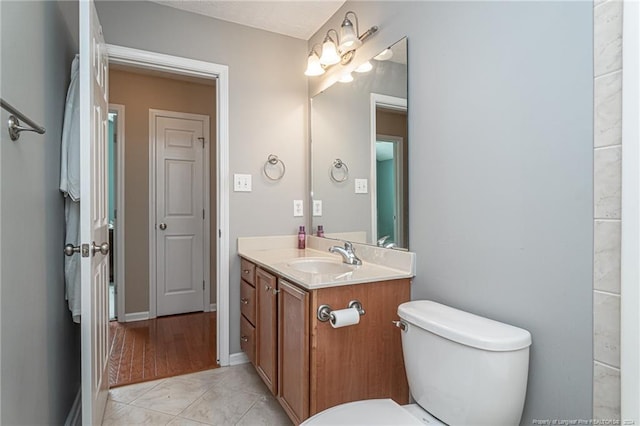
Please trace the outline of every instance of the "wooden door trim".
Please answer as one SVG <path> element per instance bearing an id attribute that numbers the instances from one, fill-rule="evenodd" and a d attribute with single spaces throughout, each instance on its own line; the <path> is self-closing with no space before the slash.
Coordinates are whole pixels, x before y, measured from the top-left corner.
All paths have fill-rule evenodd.
<path id="1" fill-rule="evenodd" d="M 154 319 L 157 315 L 157 254 L 155 249 L 157 244 L 156 231 L 156 192 L 157 188 L 156 175 L 157 148 L 156 121 L 157 117 L 165 117 L 198 121 L 202 120 L 205 124 L 204 135 L 207 140 L 210 133 L 210 117 L 206 115 L 154 109 L 149 109 L 149 254 L 149 317 Z M 202 305 L 204 312 L 210 312 L 210 215 L 209 211 L 210 189 L 210 141 L 204 144 L 203 173 L 203 205 L 205 213 L 203 232 L 203 270 L 204 288 Z"/>

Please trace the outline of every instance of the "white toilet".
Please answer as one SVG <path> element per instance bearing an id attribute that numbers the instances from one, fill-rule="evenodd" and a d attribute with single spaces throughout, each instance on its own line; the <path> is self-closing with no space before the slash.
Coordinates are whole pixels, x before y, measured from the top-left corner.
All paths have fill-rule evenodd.
<path id="1" fill-rule="evenodd" d="M 401 406 L 390 399 L 365 400 L 342 404 L 328 409 L 306 420 L 302 425 L 312 426 L 361 425 L 437 425 L 468 426 L 474 425 L 511 426 L 519 424 L 525 400 L 531 336 L 528 331 L 462 311 L 430 301 L 419 300 L 405 303 L 398 307 L 398 314 L 401 318 L 403 351 L 410 392 L 417 404 Z"/>

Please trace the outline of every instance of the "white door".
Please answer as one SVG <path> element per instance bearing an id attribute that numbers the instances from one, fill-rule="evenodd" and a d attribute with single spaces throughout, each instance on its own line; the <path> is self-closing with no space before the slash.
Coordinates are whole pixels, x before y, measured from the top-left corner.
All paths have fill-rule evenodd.
<path id="1" fill-rule="evenodd" d="M 101 424 L 108 392 L 108 285 L 109 277 L 108 252 L 107 171 L 108 61 L 106 47 L 93 0 L 80 0 L 79 4 L 80 74 L 80 170 L 81 176 L 80 221 L 81 261 L 81 327 L 82 421 L 85 425 Z"/>
<path id="2" fill-rule="evenodd" d="M 151 117 L 155 136 L 156 158 L 156 212 L 155 221 L 156 243 L 156 311 L 158 316 L 205 310 L 204 292 L 205 278 L 204 267 L 209 264 L 204 258 L 204 236 L 205 138 L 209 133 L 209 117 L 199 115 L 158 111 L 151 111 Z"/>

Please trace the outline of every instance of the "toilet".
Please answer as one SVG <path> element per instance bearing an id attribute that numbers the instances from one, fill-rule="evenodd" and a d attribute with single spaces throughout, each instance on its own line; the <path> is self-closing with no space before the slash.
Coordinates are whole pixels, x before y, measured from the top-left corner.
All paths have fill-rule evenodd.
<path id="1" fill-rule="evenodd" d="M 462 426 L 473 425 L 510 426 L 519 424 L 525 400 L 531 340 L 529 331 L 426 300 L 417 300 L 401 304 L 398 308 L 398 314 L 401 319 L 398 326 L 402 328 L 402 345 L 405 365 L 411 396 L 416 403 L 402 406 L 390 399 L 377 399 L 352 402 L 332 407 L 309 418 L 301 425 L 310 426 L 363 425 L 441 425 Z"/>

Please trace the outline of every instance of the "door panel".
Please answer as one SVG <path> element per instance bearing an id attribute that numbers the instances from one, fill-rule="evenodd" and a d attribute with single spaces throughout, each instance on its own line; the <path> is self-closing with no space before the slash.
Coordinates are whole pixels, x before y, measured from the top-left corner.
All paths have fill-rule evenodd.
<path id="1" fill-rule="evenodd" d="M 209 133 L 208 117 L 189 114 L 165 112 L 154 112 L 153 121 L 156 149 L 156 275 L 156 310 L 158 316 L 204 310 L 204 267 L 209 263 L 204 260 L 204 158 L 203 137 Z"/>
<path id="2" fill-rule="evenodd" d="M 107 179 L 108 89 L 108 60 L 102 32 L 93 1 L 88 0 L 79 2 L 80 68 L 80 184 L 81 297 L 82 417 L 83 424 L 101 424 L 106 403 L 108 388 L 108 289 L 109 275 L 108 254 L 94 249 L 94 244 L 108 243 Z"/>

